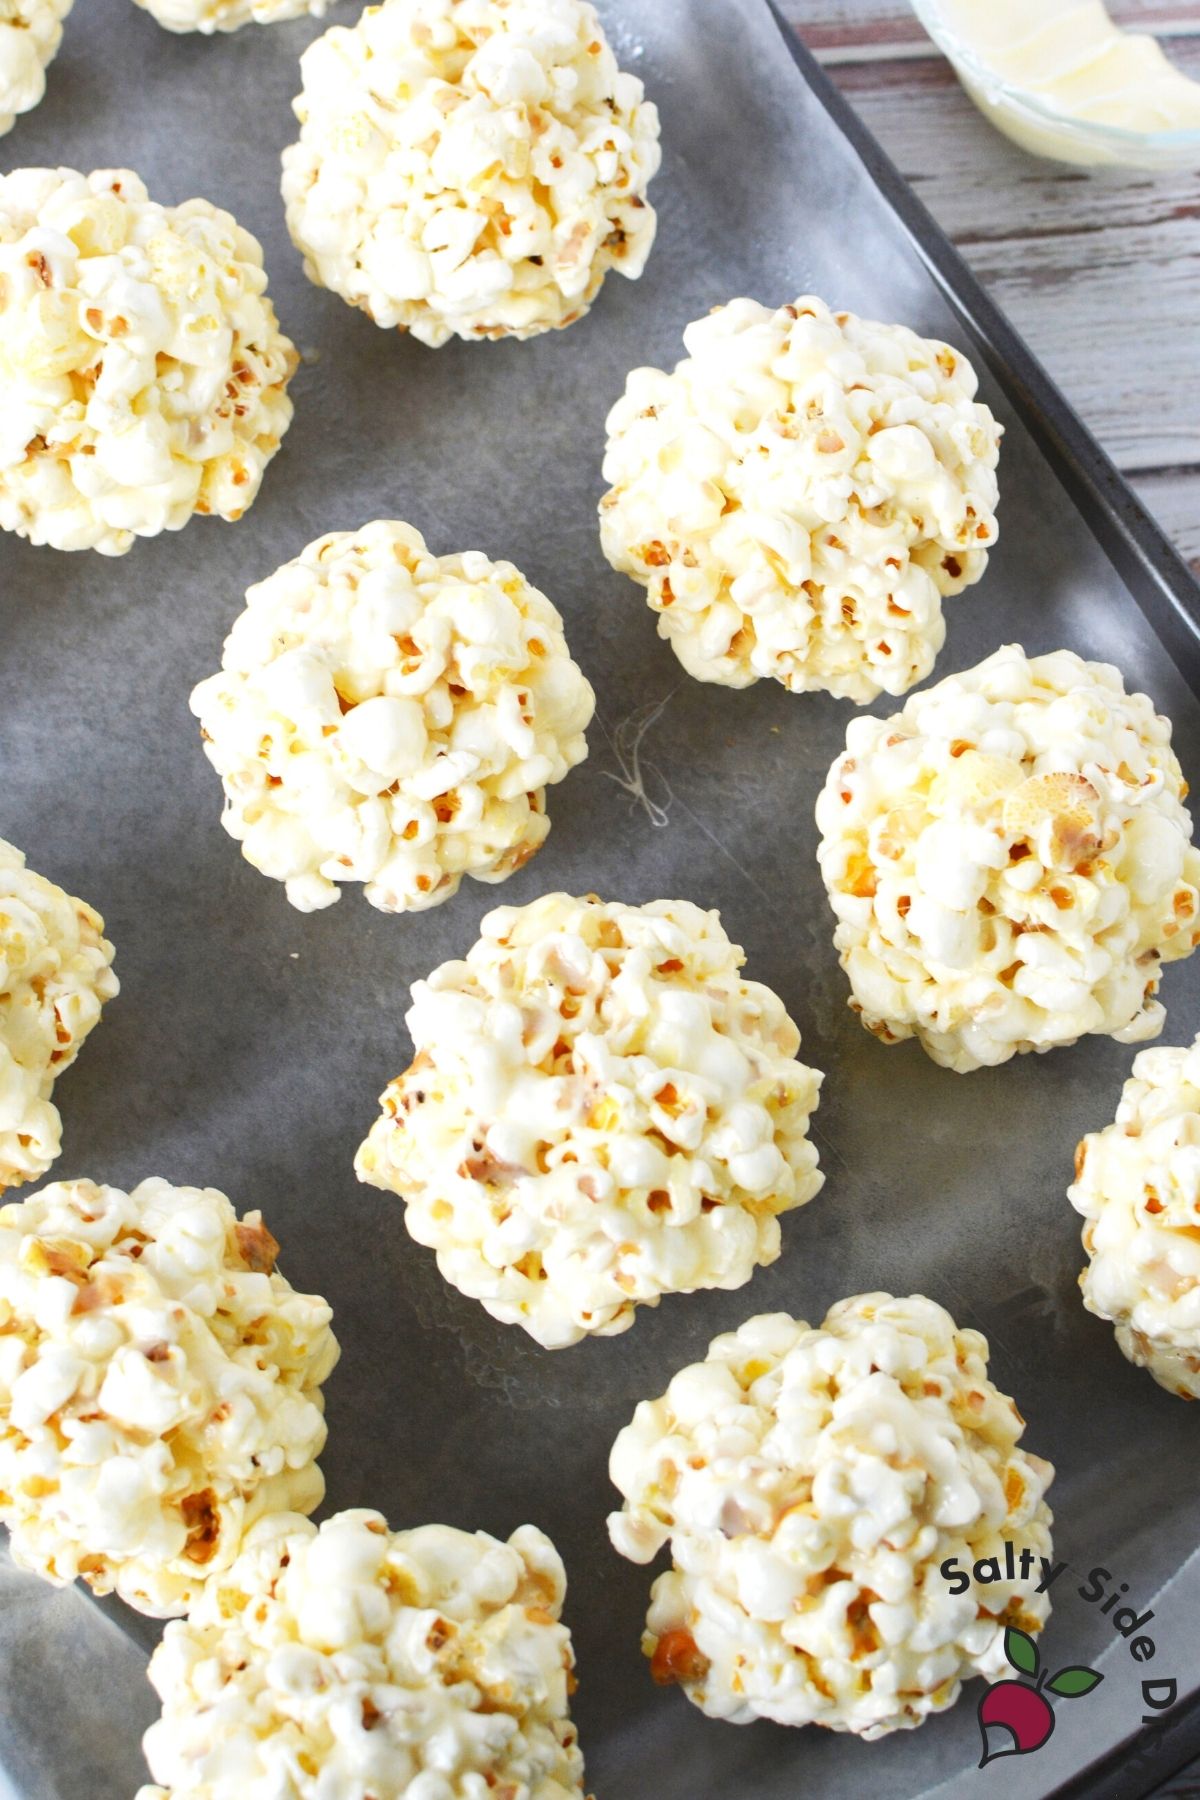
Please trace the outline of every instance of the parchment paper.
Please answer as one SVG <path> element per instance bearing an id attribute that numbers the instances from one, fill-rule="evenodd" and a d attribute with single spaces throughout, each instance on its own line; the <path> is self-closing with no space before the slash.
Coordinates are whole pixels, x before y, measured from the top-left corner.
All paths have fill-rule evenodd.
<path id="1" fill-rule="evenodd" d="M 127 0 L 79 0 L 43 106 L 0 143 L 0 164 L 133 165 L 164 201 L 205 194 L 261 237 L 281 321 L 313 360 L 295 380 L 296 420 L 255 507 L 238 526 L 202 520 L 111 561 L 0 542 L 0 828 L 44 871 L 105 913 L 124 990 L 56 1093 L 67 1127 L 56 1173 L 131 1185 L 148 1174 L 223 1187 L 241 1209 L 263 1206 L 293 1283 L 328 1295 L 345 1352 L 329 1391 L 328 1508 L 376 1505 L 397 1527 L 433 1519 L 504 1534 L 532 1518 L 563 1550 L 582 1682 L 574 1707 L 598 1800 L 722 1800 L 1044 1794 L 1137 1723 L 1139 1671 L 1117 1641 L 1101 1697 L 1064 1706 L 1054 1741 L 1034 1759 L 977 1773 L 976 1687 L 952 1714 L 872 1746 L 814 1731 L 722 1727 L 650 1683 L 638 1644 L 651 1574 L 616 1559 L 605 1539 L 607 1449 L 638 1401 L 750 1313 L 780 1308 L 817 1321 L 837 1297 L 872 1287 L 926 1291 L 991 1337 L 995 1380 L 1020 1400 L 1029 1446 L 1058 1465 L 1056 1549 L 1079 1575 L 1061 1580 L 1050 1642 L 1061 1661 L 1087 1661 L 1115 1642 L 1106 1621 L 1072 1593 L 1097 1562 L 1157 1613 L 1158 1672 L 1200 1677 L 1200 1636 L 1179 1570 L 1195 1543 L 1196 1416 L 1128 1365 L 1078 1300 L 1079 1222 L 1063 1197 L 1077 1137 L 1111 1117 L 1134 1051 L 1105 1039 L 963 1078 L 936 1068 L 915 1045 L 884 1050 L 849 1013 L 814 855 L 813 801 L 853 709 L 763 683 L 740 694 L 691 681 L 658 638 L 639 589 L 606 568 L 594 525 L 605 414 L 634 364 L 674 362 L 685 322 L 742 291 L 777 304 L 804 291 L 971 346 L 863 171 L 789 62 L 762 0 L 601 0 L 622 60 L 642 73 L 663 114 L 665 165 L 653 191 L 661 232 L 644 279 L 610 282 L 588 321 L 535 343 L 427 348 L 372 324 L 305 280 L 286 237 L 276 183 L 300 52 L 319 26 L 253 27 L 225 40 L 170 37 Z M 805 1057 L 829 1073 L 816 1127 L 829 1182 L 817 1202 L 784 1220 L 784 1256 L 741 1292 L 672 1299 L 620 1337 L 550 1355 L 446 1286 L 405 1230 L 400 1203 L 355 1182 L 351 1164 L 385 1082 L 409 1060 L 403 1017 L 409 983 L 471 943 L 484 910 L 558 888 L 637 900 L 678 895 L 714 907 L 803 1027 Z M 305 918 L 244 861 L 219 824 L 220 794 L 186 705 L 191 685 L 213 670 L 245 589 L 320 533 L 381 515 L 414 521 L 438 552 L 474 546 L 512 559 L 556 601 L 601 706 L 588 762 L 552 793 L 549 845 L 501 891 L 468 883 L 455 901 L 417 918 L 384 918 L 350 888 L 333 911 Z M 1010 425 L 1002 460 L 1001 542 L 983 584 L 952 603 L 938 676 L 973 663 L 1005 639 L 1111 659 L 1173 717 L 1185 771 L 1200 785 L 1200 709 L 1001 394 L 987 381 L 983 392 Z M 0 1589 L 0 1764 L 26 1800 L 117 1800 L 130 1791 L 151 1699 L 86 1598 Z M 658 829 L 622 788 L 606 731 L 666 700 L 642 747 L 669 823 Z M 1200 963 L 1167 970 L 1168 1042 L 1189 1040 L 1200 1022 Z M 27 1676 L 30 1642 L 45 1644 L 58 1677 L 52 1718 Z M 110 1614 L 145 1645 L 155 1628 L 113 1606 Z"/>

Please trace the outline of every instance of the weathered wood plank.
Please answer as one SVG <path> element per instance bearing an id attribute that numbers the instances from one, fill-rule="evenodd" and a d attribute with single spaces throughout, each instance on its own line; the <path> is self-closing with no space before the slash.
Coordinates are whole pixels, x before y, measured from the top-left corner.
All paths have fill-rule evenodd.
<path id="1" fill-rule="evenodd" d="M 778 0 L 780 10 L 803 31 L 810 28 L 856 30 L 876 24 L 895 24 L 913 18 L 912 9 L 901 0 Z M 1152 30 L 1164 25 L 1200 29 L 1200 13 L 1194 0 L 1108 0 L 1108 9 L 1115 20 L 1131 29 Z"/>
<path id="2" fill-rule="evenodd" d="M 847 90 L 864 91 L 901 87 L 910 81 L 931 82 L 957 79 L 950 63 L 927 39 L 929 54 L 909 55 L 903 46 L 879 44 L 878 55 L 842 58 L 835 50 L 818 53 L 818 58 Z M 1176 66 L 1194 79 L 1200 78 L 1200 35 L 1164 36 L 1160 41 Z"/>
<path id="3" fill-rule="evenodd" d="M 1135 476 L 1132 483 L 1148 508 L 1166 532 L 1175 542 L 1196 573 L 1200 577 L 1200 469 L 1168 471 Z"/>
<path id="4" fill-rule="evenodd" d="M 883 89 L 899 87 L 910 81 L 956 80 L 951 64 L 929 40 L 924 40 L 929 54 L 910 55 L 903 45 L 880 43 L 871 56 L 842 56 L 835 48 L 818 54 L 818 58 L 848 90 L 869 91 L 876 86 Z M 1200 30 L 1199 26 L 1196 34 L 1162 37 L 1160 41 L 1176 66 L 1194 79 L 1200 78 Z"/>
<path id="5" fill-rule="evenodd" d="M 838 61 L 890 53 L 902 56 L 932 56 L 938 54 L 911 9 L 896 4 L 896 0 L 783 0 L 781 9 L 823 60 Z M 1114 0 L 1109 9 L 1117 21 L 1127 27 L 1163 35 L 1200 34 L 1200 14 L 1190 0 Z"/>
<path id="6" fill-rule="evenodd" d="M 1200 167 L 1175 171 L 1083 170 L 1031 157 L 994 131 L 964 95 L 945 61 L 923 66 L 895 65 L 834 71 L 839 85 L 948 233 L 961 244 L 1019 236 L 1079 236 L 1096 231 L 1200 218 Z M 1200 43 L 1192 53 L 1200 77 Z M 1079 246 L 1082 267 L 1087 246 Z"/>
<path id="7" fill-rule="evenodd" d="M 1127 471 L 1200 464 L 1200 335 L 1195 328 L 1196 296 L 1200 288 L 1200 231 L 1193 220 L 1102 231 L 1087 239 L 1086 272 L 1081 274 L 1080 241 L 1070 237 L 986 241 L 966 249 L 973 266 L 1115 460 Z"/>

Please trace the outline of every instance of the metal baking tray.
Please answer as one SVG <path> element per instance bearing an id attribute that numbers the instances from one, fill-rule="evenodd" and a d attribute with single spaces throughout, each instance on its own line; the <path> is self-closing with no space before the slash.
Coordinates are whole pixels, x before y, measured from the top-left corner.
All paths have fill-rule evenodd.
<path id="1" fill-rule="evenodd" d="M 223 1187 L 241 1209 L 262 1205 L 293 1283 L 328 1295 L 345 1354 L 328 1390 L 327 1509 L 372 1504 L 399 1526 L 437 1519 L 502 1535 L 532 1518 L 564 1552 L 581 1684 L 574 1706 L 597 1800 L 842 1800 L 1147 1792 L 1194 1747 L 1186 1697 L 1200 1686 L 1195 1494 L 1199 1419 L 1128 1364 L 1078 1299 L 1079 1223 L 1064 1197 L 1077 1137 L 1111 1117 L 1134 1051 L 1104 1039 L 962 1078 L 935 1067 L 914 1044 L 884 1050 L 849 1013 L 815 860 L 814 798 L 853 709 L 764 683 L 740 693 L 691 682 L 661 642 L 639 591 L 604 564 L 594 523 L 605 415 L 633 365 L 675 361 L 685 322 L 739 292 L 779 303 L 803 291 L 952 340 L 981 367 L 984 396 L 1005 421 L 1000 543 L 983 583 L 953 603 L 938 676 L 969 665 L 1006 639 L 1112 660 L 1172 718 L 1184 770 L 1200 781 L 1200 593 L 1184 567 L 871 139 L 762 0 L 600 0 L 622 62 L 642 73 L 662 112 L 666 163 L 653 189 L 661 235 L 641 282 L 610 281 L 588 321 L 534 343 L 426 348 L 374 325 L 305 281 L 284 229 L 276 176 L 310 21 L 209 41 L 168 36 L 127 0 L 90 0 L 76 8 L 43 105 L 0 144 L 0 164 L 132 165 L 169 202 L 204 193 L 261 237 L 280 319 L 307 355 L 294 387 L 297 419 L 252 511 L 235 527 L 200 520 L 113 561 L 0 542 L 0 828 L 44 871 L 104 911 L 123 991 L 58 1093 L 67 1126 L 57 1174 L 131 1184 L 150 1173 Z M 1046 1641 L 1060 1661 L 1095 1662 L 1107 1677 L 1096 1698 L 1065 1708 L 1044 1751 L 977 1770 L 976 1688 L 947 1716 L 871 1745 L 825 1732 L 719 1726 L 650 1682 L 638 1645 L 651 1573 L 622 1563 L 606 1544 L 607 1449 L 638 1401 L 750 1313 L 781 1308 L 817 1321 L 837 1297 L 872 1287 L 927 1292 L 991 1338 L 994 1377 L 1028 1417 L 1027 1445 L 1055 1463 L 1056 1554 L 1069 1560 Z M 472 942 L 483 911 L 557 888 L 631 899 L 679 895 L 719 909 L 755 977 L 781 992 L 827 1082 L 815 1124 L 828 1185 L 815 1203 L 785 1220 L 783 1257 L 740 1292 L 677 1297 L 641 1314 L 629 1334 L 550 1355 L 449 1288 L 405 1231 L 400 1203 L 356 1183 L 351 1162 L 383 1086 L 409 1059 L 403 1019 L 409 983 Z M 556 602 L 600 701 L 589 761 L 552 794 L 548 846 L 499 893 L 470 884 L 450 904 L 414 918 L 381 917 L 351 888 L 333 911 L 305 918 L 245 862 L 219 825 L 220 794 L 186 705 L 191 685 L 213 669 L 245 588 L 321 533 L 385 514 L 411 519 L 439 552 L 472 546 L 515 560 Z M 21 1605 L 0 1605 L 0 1770 L 24 1800 L 119 1800 L 140 1779 L 136 1737 L 154 1702 L 86 1599 L 21 1589 Z M 1154 1748 L 1138 1742 L 1141 1670 L 1079 1587 L 1095 1564 L 1156 1615 L 1158 1671 L 1176 1678 L 1180 1703 Z M 1188 1041 L 1200 1025 L 1200 960 L 1166 971 L 1167 1042 Z M 641 743 L 647 786 L 668 820 L 657 826 L 618 781 L 633 722 L 662 707 Z M 109 1604 L 128 1633 L 149 1644 L 157 1628 Z"/>

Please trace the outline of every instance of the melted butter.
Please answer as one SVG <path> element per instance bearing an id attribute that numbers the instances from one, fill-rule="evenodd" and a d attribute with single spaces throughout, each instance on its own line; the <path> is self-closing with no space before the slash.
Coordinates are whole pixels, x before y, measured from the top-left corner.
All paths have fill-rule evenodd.
<path id="1" fill-rule="evenodd" d="M 1200 129 L 1200 85 L 1174 68 L 1154 38 L 1117 29 L 1100 0 L 939 0 L 942 19 L 998 80 L 1023 90 L 1074 119 L 1145 133 Z M 1002 109 L 1003 99 L 985 88 L 979 93 L 974 96 L 990 103 L 987 110 Z"/>

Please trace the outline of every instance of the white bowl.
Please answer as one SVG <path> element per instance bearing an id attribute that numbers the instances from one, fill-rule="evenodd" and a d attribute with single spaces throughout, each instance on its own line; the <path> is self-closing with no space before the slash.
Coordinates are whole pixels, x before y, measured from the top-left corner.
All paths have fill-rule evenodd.
<path id="1" fill-rule="evenodd" d="M 1040 95 L 1015 85 L 987 67 L 980 57 L 947 23 L 938 0 L 912 0 L 913 10 L 931 38 L 951 62 L 964 88 L 987 119 L 1006 136 L 1031 153 L 1075 164 L 1125 166 L 1148 168 L 1200 167 L 1200 128 L 1145 132 L 1081 119 L 1054 106 Z"/>

